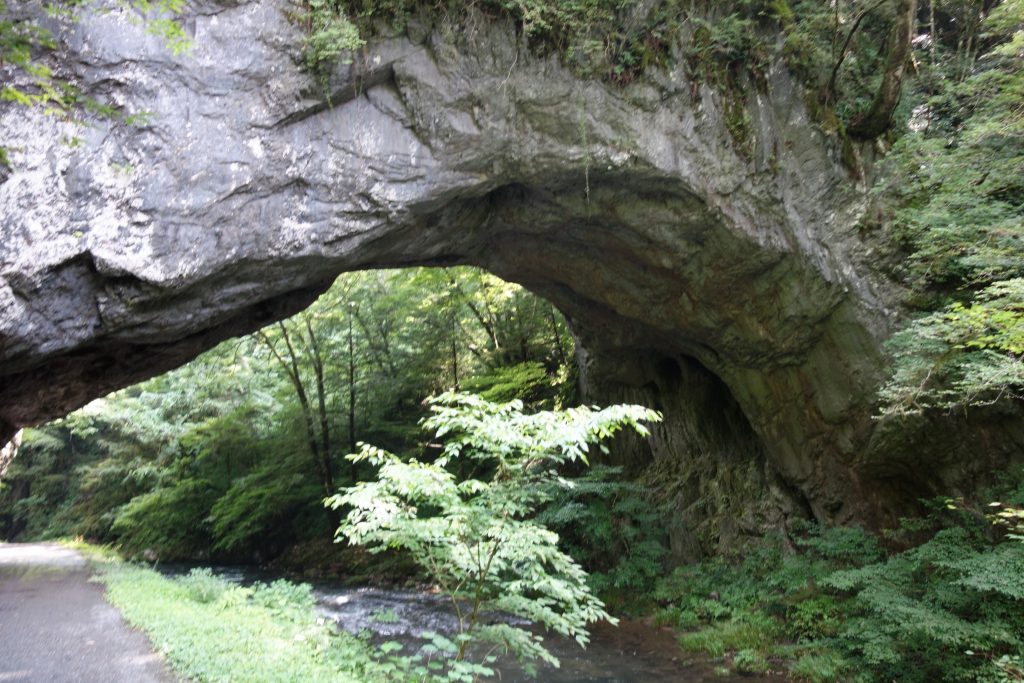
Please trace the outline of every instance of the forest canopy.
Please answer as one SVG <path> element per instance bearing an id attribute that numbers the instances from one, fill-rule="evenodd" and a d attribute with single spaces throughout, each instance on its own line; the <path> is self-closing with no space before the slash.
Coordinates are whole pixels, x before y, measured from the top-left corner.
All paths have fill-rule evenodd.
<path id="1" fill-rule="evenodd" d="M 393 450 L 422 450 L 417 422 L 424 413 L 423 398 L 446 389 L 464 388 L 496 401 L 522 400 L 534 408 L 565 406 L 574 398 L 573 343 L 560 312 L 525 290 L 476 269 L 374 271 L 344 275 L 311 309 L 241 339 L 228 341 L 180 369 L 96 401 L 64 419 L 29 432 L 0 493 L 2 535 L 48 538 L 81 535 L 97 540 L 118 541 L 129 554 L 148 549 L 164 558 L 186 558 L 213 552 L 228 556 L 274 555 L 287 542 L 311 538 L 330 539 L 338 522 L 318 502 L 359 477 L 358 467 L 344 462 L 343 455 L 358 451 L 357 441 L 371 441 Z"/>

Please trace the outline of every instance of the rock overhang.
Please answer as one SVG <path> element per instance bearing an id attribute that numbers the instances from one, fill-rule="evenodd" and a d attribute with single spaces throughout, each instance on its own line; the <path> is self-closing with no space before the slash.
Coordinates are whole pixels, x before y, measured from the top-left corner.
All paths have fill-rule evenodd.
<path id="1" fill-rule="evenodd" d="M 24 142 L 13 156 L 14 171 L 0 186 L 0 418 L 8 430 L 58 416 L 99 394 L 181 364 L 214 343 L 300 309 L 344 270 L 417 265 L 479 264 L 548 298 L 568 315 L 590 357 L 590 386 L 611 397 L 619 386 L 657 386 L 659 357 L 687 366 L 691 358 L 725 385 L 776 472 L 823 519 L 857 518 L 855 460 L 873 439 L 873 394 L 885 371 L 881 345 L 899 314 L 899 289 L 875 272 L 857 226 L 865 204 L 829 137 L 812 125 L 802 106 L 802 92 L 780 63 L 769 69 L 770 86 L 748 98 L 752 151 L 731 138 L 720 94 L 679 66 L 666 67 L 625 88 L 575 76 L 553 56 L 537 57 L 521 45 L 508 23 L 483 21 L 461 34 L 439 31 L 375 41 L 322 82 L 302 69 L 302 32 L 269 0 L 236 4 L 198 3 L 185 21 L 195 41 L 191 53 L 175 56 L 122 13 L 87 17 L 62 35 L 58 67 L 88 94 L 116 103 L 138 120 L 99 119 L 81 127 L 8 105 L 0 106 L 0 127 Z"/>

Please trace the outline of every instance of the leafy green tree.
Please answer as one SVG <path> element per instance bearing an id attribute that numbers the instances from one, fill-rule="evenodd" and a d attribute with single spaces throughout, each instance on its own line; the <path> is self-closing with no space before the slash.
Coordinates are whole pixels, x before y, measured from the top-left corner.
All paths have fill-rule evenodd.
<path id="1" fill-rule="evenodd" d="M 571 377 L 555 348 L 548 306 L 523 290 L 471 269 L 436 270 L 412 269 L 346 274 L 307 311 L 248 337 L 229 341 L 173 372 L 113 394 L 60 421 L 29 432 L 0 493 L 0 532 L 5 537 L 35 538 L 74 535 L 119 543 L 130 555 L 153 554 L 165 559 L 213 555 L 231 559 L 270 558 L 287 546 L 332 535 L 337 521 L 324 514 L 321 498 L 371 472 L 369 467 L 341 460 L 360 438 L 394 450 L 420 449 L 417 421 L 424 415 L 423 397 L 452 387 L 453 348 L 461 382 L 469 384 L 485 372 L 481 387 L 542 403 L 557 395 L 550 387 Z M 506 367 L 500 363 L 523 356 L 492 353 L 488 333 L 473 314 L 472 307 L 516 334 L 499 333 L 501 339 L 525 338 L 526 365 Z M 563 345 L 570 343 L 560 316 L 554 321 Z M 164 504 L 174 506 L 174 515 L 160 515 Z"/>
<path id="2" fill-rule="evenodd" d="M 408 552 L 449 597 L 460 625 L 450 666 L 455 677 L 489 673 L 481 668 L 496 649 L 508 652 L 530 666 L 536 659 L 558 664 L 537 635 L 505 621 L 485 618 L 489 614 L 504 614 L 524 618 L 586 645 L 588 624 L 602 619 L 614 621 L 588 587 L 584 570 L 558 547 L 559 537 L 534 519 L 538 507 L 550 498 L 551 485 L 571 485 L 557 474 L 560 465 L 586 461 L 588 448 L 627 427 L 647 435 L 643 423 L 660 420 L 660 414 L 637 406 L 615 406 L 599 410 L 584 407 L 524 415 L 521 403 L 495 404 L 470 395 L 447 393 L 431 401 L 431 414 L 423 426 L 445 444 L 434 462 L 402 458 L 367 444 L 349 458 L 378 467 L 378 479 L 351 487 L 327 501 L 333 508 L 350 508 L 337 534 L 351 543 L 369 546 L 376 551 L 394 547 Z M 461 480 L 449 469 L 462 459 L 485 475 Z M 467 670 L 462 664 L 476 657 L 482 659 Z"/>
<path id="3" fill-rule="evenodd" d="M 927 312 L 894 338 L 891 348 L 896 361 L 892 379 L 883 392 L 886 414 L 905 414 L 932 408 L 982 404 L 1021 395 L 1024 379 L 1021 363 L 1024 356 L 1024 179 L 1024 58 L 1024 1 L 1010 0 L 974 8 L 979 12 L 956 31 L 955 52 L 944 45 L 927 86 L 931 94 L 916 109 L 914 125 L 898 142 L 889 163 L 895 166 L 892 191 L 900 204 L 896 216 L 897 237 L 909 256 L 902 270 Z M 960 16 L 947 2 L 939 6 L 953 18 Z"/>

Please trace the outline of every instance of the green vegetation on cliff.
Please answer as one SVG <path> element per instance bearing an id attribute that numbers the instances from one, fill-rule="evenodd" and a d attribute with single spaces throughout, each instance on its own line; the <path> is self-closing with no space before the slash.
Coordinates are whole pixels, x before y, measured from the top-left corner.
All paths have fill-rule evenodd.
<path id="1" fill-rule="evenodd" d="M 461 25 L 472 36 L 477 22 L 503 17 L 516 23 L 526 49 L 556 53 L 579 74 L 625 85 L 633 82 L 652 66 L 683 65 L 697 81 L 705 80 L 723 94 L 731 131 L 742 149 L 750 133 L 745 108 L 752 87 L 764 91 L 773 62 L 785 62 L 807 87 L 808 101 L 824 126 L 865 139 L 877 138 L 890 128 L 910 47 L 911 26 L 918 4 L 910 0 L 837 0 L 730 0 L 726 2 L 667 0 L 640 3 L 618 0 L 487 0 L 477 3 L 447 2 L 419 3 L 408 0 L 318 0 L 310 5 L 308 17 L 307 62 L 321 73 L 363 46 L 366 35 L 404 30 L 409 24 L 439 26 L 450 35 L 452 25 Z M 956 3 L 946 2 L 955 14 Z"/>
<path id="2" fill-rule="evenodd" d="M 907 96 L 915 105 L 908 129 L 896 143 L 888 162 L 890 188 L 881 188 L 895 202 L 895 234 L 906 254 L 898 269 L 916 293 L 920 307 L 926 312 L 897 335 L 891 344 L 896 360 L 895 376 L 883 392 L 887 412 L 899 414 L 993 402 L 1020 397 L 1024 385 L 1024 117 L 1024 2 L 1012 0 L 978 9 L 973 47 L 960 45 L 966 39 L 961 29 L 937 36 L 928 67 Z"/>

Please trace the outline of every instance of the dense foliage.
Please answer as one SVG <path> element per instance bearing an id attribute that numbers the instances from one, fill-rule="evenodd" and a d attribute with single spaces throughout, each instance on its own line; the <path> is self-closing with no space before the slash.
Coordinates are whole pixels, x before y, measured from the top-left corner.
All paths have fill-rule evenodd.
<path id="1" fill-rule="evenodd" d="M 667 507 L 653 502 L 653 491 L 638 483 L 624 478 L 621 468 L 604 465 L 595 465 L 570 481 L 560 481 L 549 484 L 548 499 L 538 512 L 537 521 L 559 534 L 561 547 L 588 569 L 590 586 L 620 611 L 650 608 L 645 599 L 656 580 L 664 574 L 668 552 L 668 542 L 663 520 L 672 513 Z"/>
<path id="2" fill-rule="evenodd" d="M 328 501 L 334 507 L 350 509 L 338 533 L 350 542 L 380 550 L 395 548 L 410 554 L 451 601 L 460 629 L 453 640 L 435 637 L 435 642 L 450 645 L 446 666 L 453 681 L 495 675 L 488 665 L 495 651 L 515 656 L 532 672 L 535 659 L 558 665 L 540 635 L 519 624 L 531 623 L 586 645 L 588 623 L 613 619 L 590 591 L 583 568 L 559 547 L 559 537 L 536 519 L 537 508 L 551 500 L 552 487 L 573 487 L 558 471 L 569 463 L 586 462 L 588 449 L 627 427 L 646 435 L 643 423 L 660 420 L 659 414 L 638 406 L 613 406 L 599 411 L 585 407 L 525 414 L 519 401 L 499 405 L 467 394 L 446 394 L 431 401 L 432 414 L 423 425 L 443 446 L 440 455 L 431 462 L 402 458 L 367 444 L 349 458 L 378 467 L 377 479 L 354 485 Z M 507 618 L 487 618 L 500 613 Z"/>
<path id="3" fill-rule="evenodd" d="M 684 649 L 716 657 L 742 672 L 787 671 L 796 679 L 823 683 L 833 681 L 1012 681 L 1024 679 L 1021 656 L 1024 640 L 1024 545 L 1015 534 L 1005 535 L 992 525 L 992 520 L 1018 520 L 1019 505 L 1024 503 L 1024 488 L 1009 492 L 992 518 L 951 501 L 939 501 L 930 517 L 904 521 L 903 528 L 888 535 L 891 541 L 927 540 L 905 551 L 885 554 L 874 537 L 860 529 L 809 529 L 792 539 L 798 552 L 785 554 L 777 540 L 736 560 L 718 558 L 678 570 L 658 587 L 664 606 L 660 619 L 691 631 L 680 639 Z"/>
<path id="4" fill-rule="evenodd" d="M 1019 397 L 1024 386 L 1024 304 L 1024 109 L 1024 2 L 1010 0 L 975 8 L 973 41 L 965 46 L 964 28 L 955 27 L 933 36 L 927 67 L 906 97 L 914 104 L 910 128 L 898 140 L 890 157 L 892 186 L 880 188 L 896 204 L 895 229 L 905 255 L 898 269 L 916 291 L 921 307 L 927 312 L 895 337 L 892 348 L 897 361 L 894 377 L 883 393 L 887 412 L 901 414 Z"/>
<path id="5" fill-rule="evenodd" d="M 561 317 L 548 303 L 478 270 L 381 271 L 345 276 L 309 310 L 251 336 L 228 342 L 179 370 L 102 399 L 60 421 L 30 432 L 0 491 L 0 533 L 7 538 L 47 538 L 74 535 L 119 543 L 125 552 L 168 559 L 216 556 L 239 559 L 270 558 L 291 544 L 317 538 L 330 539 L 338 518 L 325 514 L 319 500 L 361 476 L 361 467 L 343 461 L 342 455 L 357 450 L 356 440 L 373 441 L 387 448 L 414 452 L 422 448 L 417 427 L 424 396 L 467 383 L 491 396 L 524 398 L 534 407 L 561 405 L 572 393 L 572 343 Z"/>

